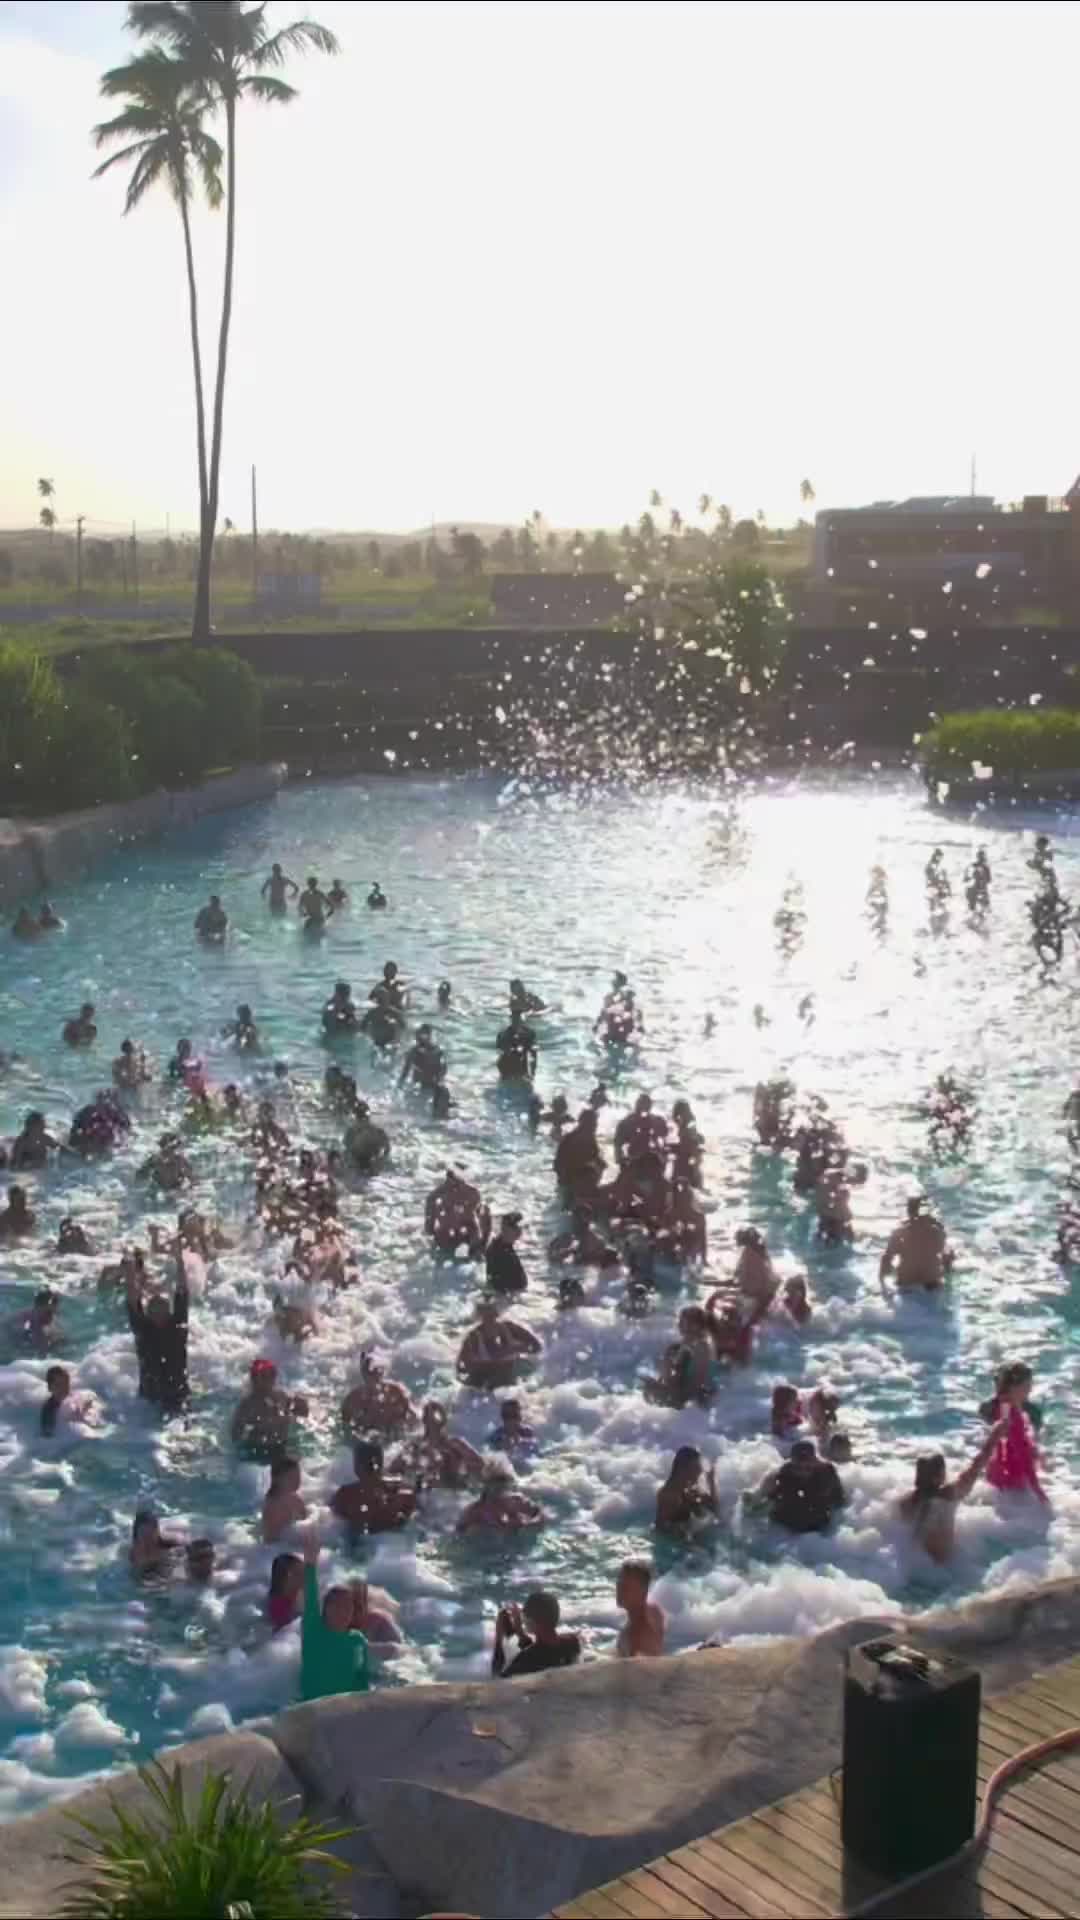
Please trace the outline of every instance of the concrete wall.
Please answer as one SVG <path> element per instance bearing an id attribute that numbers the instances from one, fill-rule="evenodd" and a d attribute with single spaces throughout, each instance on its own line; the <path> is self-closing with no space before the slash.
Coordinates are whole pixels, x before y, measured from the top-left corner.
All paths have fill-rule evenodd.
<path id="1" fill-rule="evenodd" d="M 0 907 L 5 909 L 55 894 L 119 845 L 154 836 L 176 826 L 187 825 L 201 817 L 273 797 L 284 782 L 288 770 L 282 762 L 244 767 L 212 778 L 198 786 L 173 792 L 161 789 L 134 799 L 40 821 L 0 820 Z"/>

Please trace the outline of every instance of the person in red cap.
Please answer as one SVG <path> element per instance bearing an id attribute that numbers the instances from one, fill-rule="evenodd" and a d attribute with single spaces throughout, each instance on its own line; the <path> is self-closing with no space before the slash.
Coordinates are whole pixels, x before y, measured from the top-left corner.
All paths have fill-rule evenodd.
<path id="1" fill-rule="evenodd" d="M 304 1396 L 288 1394 L 277 1386 L 277 1368 L 271 1360 L 259 1357 L 252 1364 L 250 1372 L 250 1389 L 237 1406 L 231 1422 L 231 1437 L 252 1458 L 269 1460 L 288 1449 L 291 1420 L 307 1417 L 308 1404 Z"/>

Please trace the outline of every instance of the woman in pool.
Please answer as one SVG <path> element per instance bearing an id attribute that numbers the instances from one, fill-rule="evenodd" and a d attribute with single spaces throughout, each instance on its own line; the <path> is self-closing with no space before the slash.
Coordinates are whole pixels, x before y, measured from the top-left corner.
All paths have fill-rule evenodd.
<path id="1" fill-rule="evenodd" d="M 773 1266 L 765 1237 L 753 1225 L 740 1229 L 734 1238 L 739 1251 L 735 1269 L 734 1283 L 750 1312 L 750 1320 L 753 1325 L 768 1312 L 779 1286 L 779 1281 Z"/>
<path id="2" fill-rule="evenodd" d="M 270 1580 L 266 1603 L 266 1615 L 275 1634 L 299 1617 L 303 1600 L 304 1568 L 303 1560 L 296 1553 L 284 1552 L 276 1555 L 272 1563 Z"/>
<path id="3" fill-rule="evenodd" d="M 1022 1363 L 1014 1363 L 1002 1369 L 998 1376 L 996 1394 L 983 1410 L 984 1416 L 994 1421 L 996 1438 L 986 1470 L 987 1482 L 999 1491 L 1031 1491 L 1045 1506 L 1050 1503 L 1038 1477 L 1039 1452 L 1036 1442 L 1036 1421 L 1028 1407 L 1033 1378 L 1031 1369 Z"/>
<path id="4" fill-rule="evenodd" d="M 719 1511 L 715 1482 L 715 1464 L 711 1465 L 702 1486 L 703 1461 L 700 1452 L 692 1446 L 681 1446 L 674 1455 L 668 1477 L 657 1493 L 655 1519 L 656 1531 L 686 1539 L 716 1521 Z"/>
<path id="5" fill-rule="evenodd" d="M 658 1377 L 643 1380 L 645 1397 L 655 1403 L 681 1409 L 693 1402 L 702 1405 L 708 1404 L 716 1391 L 717 1363 L 708 1314 L 699 1307 L 687 1307 L 680 1313 L 678 1323 L 679 1339 L 668 1346 L 663 1356 Z"/>
<path id="6" fill-rule="evenodd" d="M 774 1386 L 771 1404 L 771 1430 L 774 1437 L 783 1441 L 792 1439 L 803 1422 L 804 1416 L 801 1399 L 797 1389 L 787 1384 Z"/>
<path id="7" fill-rule="evenodd" d="M 956 1508 L 971 1492 L 994 1452 L 1006 1437 L 1008 1422 L 1003 1419 L 996 1423 L 985 1443 L 966 1469 L 950 1482 L 947 1477 L 947 1462 L 942 1454 L 922 1456 L 916 1462 L 914 1488 L 899 1503 L 900 1516 L 910 1527 L 914 1539 L 936 1563 L 945 1564 L 952 1556 L 955 1543 Z"/>

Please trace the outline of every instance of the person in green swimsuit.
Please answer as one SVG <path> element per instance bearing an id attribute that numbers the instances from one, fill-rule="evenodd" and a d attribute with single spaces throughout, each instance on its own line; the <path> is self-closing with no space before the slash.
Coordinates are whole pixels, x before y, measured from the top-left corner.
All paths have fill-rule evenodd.
<path id="1" fill-rule="evenodd" d="M 352 1628 L 354 1600 L 350 1588 L 336 1585 L 328 1589 L 320 1605 L 317 1571 L 320 1543 L 314 1536 L 305 1543 L 304 1598 L 301 1634 L 301 1697 L 304 1702 L 336 1694 L 367 1691 L 369 1686 L 369 1644 L 364 1634 Z"/>

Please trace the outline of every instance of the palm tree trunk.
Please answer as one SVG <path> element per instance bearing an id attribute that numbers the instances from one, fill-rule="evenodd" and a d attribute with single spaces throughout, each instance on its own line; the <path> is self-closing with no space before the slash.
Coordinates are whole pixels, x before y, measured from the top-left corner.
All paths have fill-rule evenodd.
<path id="1" fill-rule="evenodd" d="M 227 140 L 227 187 L 225 264 L 214 400 L 214 406 L 206 501 L 200 532 L 199 568 L 193 620 L 192 639 L 207 639 L 210 631 L 210 594 L 214 541 L 218 510 L 220 464 L 222 445 L 223 411 L 233 288 L 235 236 L 235 193 L 236 105 L 234 97 L 228 96 L 225 101 Z"/>
<path id="2" fill-rule="evenodd" d="M 203 529 L 206 524 L 208 494 L 205 407 L 198 314 L 198 301 L 187 194 L 182 188 L 178 195 L 183 229 L 189 300 L 189 308 L 195 393 L 199 498 L 200 556 L 202 551 Z"/>

